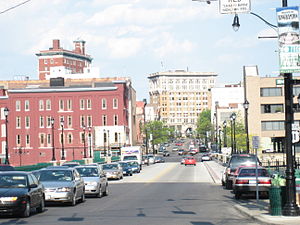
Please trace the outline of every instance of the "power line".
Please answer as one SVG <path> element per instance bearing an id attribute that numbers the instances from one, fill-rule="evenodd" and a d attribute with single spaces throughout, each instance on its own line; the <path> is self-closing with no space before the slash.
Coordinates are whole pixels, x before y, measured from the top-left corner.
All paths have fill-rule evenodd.
<path id="1" fill-rule="evenodd" d="M 5 9 L 5 10 L 0 12 L 0 14 L 2 14 L 6 12 L 16 8 L 29 2 L 30 1 L 32 0 L 27 0 L 25 1 L 20 3 L 7 9 Z"/>

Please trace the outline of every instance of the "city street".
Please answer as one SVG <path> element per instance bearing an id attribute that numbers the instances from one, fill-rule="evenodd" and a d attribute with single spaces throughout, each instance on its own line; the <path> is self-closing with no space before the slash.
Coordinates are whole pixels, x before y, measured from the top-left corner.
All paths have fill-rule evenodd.
<path id="1" fill-rule="evenodd" d="M 65 224 L 79 224 L 94 225 L 92 224 L 115 225 L 119 224 L 126 225 L 154 225 L 158 224 L 169 225 L 181 225 L 190 224 L 194 225 L 211 224 L 258 224 L 248 218 L 242 216 L 233 208 L 234 202 L 231 194 L 228 190 L 224 190 L 220 185 L 214 183 L 203 163 L 198 163 L 197 166 L 188 166 L 180 165 L 179 161 L 180 157 L 170 157 L 167 161 L 175 161 L 155 165 L 145 166 L 141 173 L 130 177 L 126 177 L 121 181 L 110 181 L 110 192 L 109 196 L 99 199 L 95 198 L 87 198 L 85 203 L 78 204 L 74 207 L 58 205 L 52 205 L 46 208 L 45 212 L 41 214 L 34 214 L 27 218 L 1 218 L 1 224 L 5 225 L 12 224 L 44 225 Z"/>

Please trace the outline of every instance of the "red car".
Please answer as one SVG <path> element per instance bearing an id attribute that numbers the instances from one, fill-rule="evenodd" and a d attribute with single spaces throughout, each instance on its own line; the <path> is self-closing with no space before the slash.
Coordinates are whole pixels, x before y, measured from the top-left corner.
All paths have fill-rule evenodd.
<path id="1" fill-rule="evenodd" d="M 193 165 L 196 166 L 196 159 L 193 157 L 187 157 L 184 162 L 185 166 L 189 165 Z"/>

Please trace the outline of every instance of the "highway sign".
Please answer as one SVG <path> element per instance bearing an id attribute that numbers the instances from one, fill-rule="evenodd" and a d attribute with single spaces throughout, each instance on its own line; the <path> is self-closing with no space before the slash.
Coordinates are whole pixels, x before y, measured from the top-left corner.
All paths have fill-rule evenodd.
<path id="1" fill-rule="evenodd" d="M 250 11 L 250 0 L 219 0 L 219 10 L 221 14 L 232 14 L 249 13 Z"/>

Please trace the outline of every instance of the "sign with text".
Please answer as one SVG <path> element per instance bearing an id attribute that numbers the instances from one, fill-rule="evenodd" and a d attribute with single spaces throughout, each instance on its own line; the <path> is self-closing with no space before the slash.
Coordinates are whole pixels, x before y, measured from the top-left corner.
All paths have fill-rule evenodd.
<path id="1" fill-rule="evenodd" d="M 249 13 L 250 11 L 250 0 L 219 0 L 219 10 L 221 14 L 232 14 Z"/>
<path id="2" fill-rule="evenodd" d="M 300 43 L 299 20 L 299 9 L 298 5 L 293 7 L 285 7 L 276 9 L 277 14 L 278 28 L 279 53 L 280 73 L 287 73 L 300 72 Z"/>
<path id="3" fill-rule="evenodd" d="M 254 149 L 258 149 L 259 147 L 260 141 L 259 140 L 259 136 L 252 136 L 252 145 Z"/>

